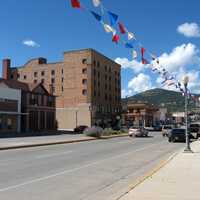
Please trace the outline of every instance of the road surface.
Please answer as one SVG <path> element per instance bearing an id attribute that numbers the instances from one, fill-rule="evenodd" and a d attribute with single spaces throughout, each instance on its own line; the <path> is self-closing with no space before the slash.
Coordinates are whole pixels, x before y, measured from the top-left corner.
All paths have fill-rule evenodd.
<path id="1" fill-rule="evenodd" d="M 162 137 L 160 132 L 155 133 L 151 133 L 149 138 L 131 138 L 127 137 L 79 143 L 22 149 L 4 151 L 0 151 L 0 200 L 9 200 L 13 199 L 18 200 L 94 200 L 112 200 L 116 199 L 129 189 L 130 185 L 138 178 L 145 174 L 154 167 L 162 160 L 167 158 L 174 152 L 182 148 L 185 145 L 181 143 L 168 143 L 167 139 Z"/>

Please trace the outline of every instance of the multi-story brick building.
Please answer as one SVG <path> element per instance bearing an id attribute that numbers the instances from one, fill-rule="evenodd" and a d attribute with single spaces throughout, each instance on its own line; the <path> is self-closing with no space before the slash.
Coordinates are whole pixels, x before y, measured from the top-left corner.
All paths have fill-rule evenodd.
<path id="1" fill-rule="evenodd" d="M 116 119 L 116 116 L 119 115 L 121 107 L 121 80 L 120 65 L 96 51 L 92 49 L 87 49 L 83 50 L 80 50 L 65 52 L 63 62 L 50 63 L 49 64 L 45 58 L 39 58 L 30 60 L 24 65 L 20 67 L 11 67 L 10 60 L 7 59 L 3 61 L 4 78 L 19 80 L 28 83 L 43 83 L 49 92 L 56 95 L 56 113 L 58 124 L 58 129 L 71 129 L 79 125 L 86 125 L 90 126 L 96 123 L 108 123 Z"/>
<path id="2" fill-rule="evenodd" d="M 48 92 L 41 83 L 35 84 L 25 83 L 14 80 L 0 79 L 0 133 L 11 132 L 29 132 L 33 131 L 56 130 L 55 109 L 55 97 L 49 94 Z"/>

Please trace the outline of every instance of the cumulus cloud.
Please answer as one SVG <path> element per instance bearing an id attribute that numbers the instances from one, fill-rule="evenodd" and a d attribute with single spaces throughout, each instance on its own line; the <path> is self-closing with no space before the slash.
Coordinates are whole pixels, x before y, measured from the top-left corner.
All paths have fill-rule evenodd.
<path id="1" fill-rule="evenodd" d="M 29 47 L 34 47 L 32 48 L 36 47 L 40 47 L 40 45 L 34 41 L 30 39 L 25 39 L 27 40 L 24 40 L 21 42 L 25 45 Z"/>
<path id="2" fill-rule="evenodd" d="M 174 48 L 171 53 L 163 53 L 159 58 L 160 64 L 165 67 L 165 69 L 169 71 L 170 72 L 175 72 L 180 68 L 186 67 L 187 65 L 191 65 L 196 63 L 199 62 L 198 52 L 199 52 L 195 45 L 190 43 L 186 44 L 183 44 Z"/>
<path id="3" fill-rule="evenodd" d="M 128 85 L 128 89 L 132 91 L 132 93 L 138 93 L 143 91 L 148 90 L 152 88 L 152 84 L 150 76 L 142 73 L 139 74 L 131 80 L 129 81 Z"/>
<path id="4" fill-rule="evenodd" d="M 182 24 L 177 27 L 177 31 L 181 34 L 182 34 L 187 37 L 200 37 L 200 26 L 199 28 L 198 24 L 194 23 L 186 23 Z"/>
<path id="5" fill-rule="evenodd" d="M 138 73 L 142 71 L 146 68 L 146 65 L 144 65 L 140 62 L 136 61 L 138 60 L 133 60 L 131 61 L 126 58 L 121 58 L 119 57 L 115 59 L 115 62 L 121 65 L 123 67 L 121 68 L 128 69 L 128 68 L 131 69 L 136 73 Z"/>

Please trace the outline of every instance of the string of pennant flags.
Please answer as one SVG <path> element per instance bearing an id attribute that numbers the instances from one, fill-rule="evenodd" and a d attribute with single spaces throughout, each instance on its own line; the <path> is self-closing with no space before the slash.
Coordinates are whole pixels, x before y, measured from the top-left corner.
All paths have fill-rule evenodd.
<path id="1" fill-rule="evenodd" d="M 112 36 L 112 42 L 116 44 L 120 44 L 124 46 L 126 49 L 130 50 L 132 58 L 135 60 L 138 59 L 138 58 L 140 54 L 141 63 L 149 67 L 153 73 L 157 73 L 162 79 L 162 83 L 161 81 L 162 86 L 175 86 L 177 90 L 178 88 L 182 94 L 188 96 L 188 98 L 192 98 L 195 102 L 197 100 L 195 96 L 191 94 L 191 93 L 188 89 L 187 94 L 186 94 L 180 82 L 172 75 L 161 65 L 158 57 L 149 51 L 143 46 L 141 42 L 137 40 L 135 34 L 128 29 L 124 24 L 124 23 L 119 20 L 119 15 L 116 14 L 105 8 L 102 2 L 102 0 L 91 0 L 93 5 L 96 9 L 99 9 L 98 13 L 94 11 L 89 9 L 79 0 L 71 0 L 71 6 L 75 9 L 81 9 L 86 11 L 90 13 L 96 21 L 97 20 L 102 26 L 106 33 L 110 33 Z M 151 60 L 150 62 L 148 58 L 152 59 Z"/>

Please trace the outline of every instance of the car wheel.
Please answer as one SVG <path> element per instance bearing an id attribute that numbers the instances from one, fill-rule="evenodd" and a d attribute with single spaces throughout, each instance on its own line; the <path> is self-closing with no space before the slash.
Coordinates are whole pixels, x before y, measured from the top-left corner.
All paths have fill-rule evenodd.
<path id="1" fill-rule="evenodd" d="M 168 141 L 171 142 L 172 142 L 171 138 L 168 138 Z"/>

